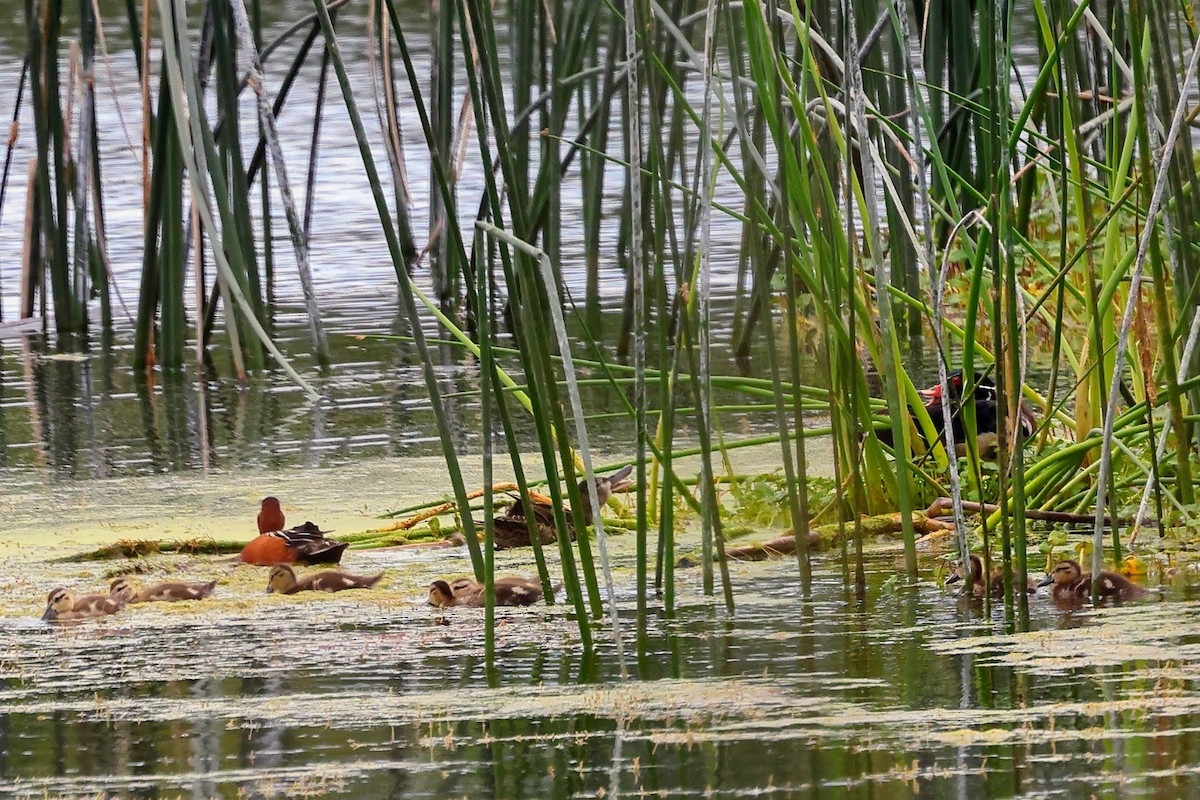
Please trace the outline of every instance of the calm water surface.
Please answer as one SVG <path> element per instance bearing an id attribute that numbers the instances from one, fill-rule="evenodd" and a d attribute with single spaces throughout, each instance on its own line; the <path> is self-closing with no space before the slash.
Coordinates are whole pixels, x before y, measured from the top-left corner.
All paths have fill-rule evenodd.
<path id="1" fill-rule="evenodd" d="M 18 796 L 201 797 L 548 797 L 595 796 L 845 797 L 1190 797 L 1200 791 L 1199 603 L 1174 589 L 1172 602 L 1091 612 L 1059 611 L 1043 596 L 1032 602 L 1033 633 L 1008 636 L 1000 614 L 947 595 L 931 573 L 912 593 L 890 594 L 879 584 L 894 562 L 876 558 L 867 603 L 846 596 L 836 559 L 819 562 L 811 604 L 797 600 L 792 561 L 736 566 L 742 605 L 732 619 L 695 593 L 697 574 L 681 574 L 683 606 L 673 623 L 652 616 L 641 657 L 629 651 L 631 679 L 624 682 L 605 631 L 597 660 L 585 663 L 563 607 L 501 611 L 496 673 L 486 674 L 481 645 L 482 611 L 457 609 L 436 625 L 434 612 L 419 606 L 421 589 L 388 579 L 380 593 L 302 599 L 261 596 L 262 575 L 245 566 L 226 578 L 209 610 L 141 606 L 105 621 L 49 627 L 12 611 L 1 620 L 0 792 Z M 353 552 L 353 567 L 410 574 L 426 556 Z M 616 559 L 621 587 L 631 584 L 629 548 L 620 543 Z M 632 594 L 619 588 L 624 613 L 631 614 Z M 503 567 L 529 557 L 504 554 Z M 628 619 L 626 650 L 635 651 Z"/>

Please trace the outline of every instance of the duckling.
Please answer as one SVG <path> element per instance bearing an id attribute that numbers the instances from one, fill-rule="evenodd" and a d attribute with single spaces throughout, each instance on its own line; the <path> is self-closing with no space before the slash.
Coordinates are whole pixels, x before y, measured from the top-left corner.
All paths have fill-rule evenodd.
<path id="1" fill-rule="evenodd" d="M 502 515 L 494 517 L 494 546 L 495 550 L 531 545 L 526 519 L 527 513 L 535 519 L 540 542 L 546 545 L 558 541 L 554 520 L 554 509 L 549 498 L 531 497 L 528 511 L 518 497 Z M 633 482 L 628 478 L 634 466 L 629 465 L 608 476 L 595 478 L 594 484 L 598 504 L 603 508 L 614 493 L 630 486 Z M 582 518 L 585 525 L 593 523 L 592 506 L 590 500 L 591 494 L 587 480 L 579 482 L 578 488 L 582 503 Z M 573 541 L 576 537 L 570 509 L 564 509 L 569 533 Z"/>
<path id="2" fill-rule="evenodd" d="M 102 616 L 115 613 L 124 607 L 124 600 L 107 595 L 94 594 L 75 598 L 71 592 L 64 588 L 56 588 L 50 592 L 47 598 L 47 606 L 42 618 L 45 621 L 79 619 Z"/>
<path id="3" fill-rule="evenodd" d="M 368 589 L 373 587 L 383 578 L 383 572 L 373 576 L 358 576 L 333 570 L 323 571 L 298 580 L 292 568 L 286 564 L 277 564 L 271 570 L 267 591 L 268 593 L 293 594 L 300 591 L 320 591 L 333 592 L 357 588 Z"/>
<path id="4" fill-rule="evenodd" d="M 278 499 L 274 497 L 267 497 L 262 501 L 257 520 L 259 535 L 242 549 L 239 557 L 243 562 L 263 566 L 285 563 L 317 564 L 322 563 L 337 564 L 349 544 L 327 538 L 328 531 L 323 531 L 314 523 L 307 521 L 302 525 L 285 530 L 284 526 L 286 521 Z"/>
<path id="5" fill-rule="evenodd" d="M 161 583 L 140 591 L 125 577 L 119 577 L 110 583 L 110 596 L 120 598 L 127 603 L 137 603 L 161 601 L 168 602 L 203 599 L 211 595 L 217 584 L 216 580 L 205 583 L 190 584 L 175 582 Z"/>
<path id="6" fill-rule="evenodd" d="M 1071 558 L 1060 562 L 1040 581 L 1039 586 L 1054 584 L 1052 595 L 1055 599 L 1085 598 L 1091 595 L 1093 577 L 1091 572 L 1083 572 L 1078 562 Z M 1147 591 L 1118 573 L 1102 570 L 1099 574 L 1101 598 L 1114 598 L 1120 600 L 1140 598 Z"/>
<path id="7" fill-rule="evenodd" d="M 979 556 L 972 553 L 969 557 L 973 589 L 973 593 L 977 596 L 981 596 L 987 591 L 993 596 L 1004 597 L 1004 573 L 1002 569 L 997 569 L 993 571 L 985 586 L 983 575 L 983 559 Z M 961 560 L 955 562 L 954 570 L 944 583 L 947 585 L 955 584 L 966 577 Z M 1031 594 L 1036 593 L 1038 584 L 1031 578 L 1027 577 L 1025 592 Z M 1014 586 L 1014 593 L 1019 592 L 1019 587 Z"/>
<path id="8" fill-rule="evenodd" d="M 428 603 L 439 608 L 455 606 L 477 607 L 485 605 L 485 585 L 468 578 L 459 578 L 452 581 L 436 580 L 429 585 Z M 496 606 L 526 606 L 535 604 L 543 598 L 543 591 L 540 582 L 514 576 L 496 578 L 494 585 Z M 552 592 L 558 592 L 561 585 L 552 588 Z"/>

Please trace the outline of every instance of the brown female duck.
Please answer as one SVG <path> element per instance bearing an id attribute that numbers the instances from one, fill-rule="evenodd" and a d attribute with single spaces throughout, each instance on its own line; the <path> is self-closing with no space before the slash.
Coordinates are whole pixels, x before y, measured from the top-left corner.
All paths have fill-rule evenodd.
<path id="1" fill-rule="evenodd" d="M 536 523 L 540 544 L 551 544 L 557 541 L 554 519 L 554 509 L 548 498 L 531 497 L 528 512 L 520 498 L 516 499 L 502 515 L 494 517 L 494 545 L 496 550 L 531 545 L 527 521 L 527 515 L 532 517 Z M 600 507 L 604 506 L 615 492 L 623 490 L 633 484 L 629 477 L 633 467 L 629 465 L 606 477 L 596 478 L 594 482 L 596 498 Z M 593 516 L 589 483 L 585 480 L 578 484 L 580 498 L 583 504 L 581 516 L 585 525 L 593 523 Z M 576 536 L 571 510 L 564 508 L 568 528 L 572 541 Z"/>
<path id="2" fill-rule="evenodd" d="M 120 611 L 124 605 L 124 600 L 106 595 L 94 594 L 75 598 L 69 590 L 62 588 L 56 588 L 50 592 L 47 598 L 47 606 L 42 618 L 46 621 L 79 619 L 103 616 Z"/>
<path id="3" fill-rule="evenodd" d="M 982 596 L 986 591 L 993 596 L 1004 597 L 1004 573 L 1002 569 L 992 571 L 989 581 L 984 581 L 984 566 L 982 558 L 974 554 L 970 554 L 969 559 L 973 593 L 977 596 Z M 954 570 L 945 582 L 947 586 L 957 583 L 966 577 L 961 560 L 955 562 Z M 1036 593 L 1038 584 L 1031 578 L 1027 577 L 1025 591 L 1030 594 Z M 1014 586 L 1014 593 L 1019 593 L 1019 587 Z"/>
<path id="4" fill-rule="evenodd" d="M 286 564 L 277 564 L 272 568 L 269 578 L 267 592 L 289 595 L 302 591 L 316 591 L 335 592 L 350 589 L 368 589 L 373 587 L 383 578 L 383 573 L 372 576 L 358 576 L 338 571 L 331 570 L 319 572 L 301 579 L 297 578 L 292 568 Z"/>
<path id="5" fill-rule="evenodd" d="M 335 564 L 339 562 L 348 544 L 329 539 L 314 522 L 307 521 L 302 525 L 285 530 L 285 518 L 278 499 L 274 497 L 267 497 L 262 502 L 257 521 L 259 535 L 241 550 L 240 558 L 243 562 L 263 566 L 268 566 L 280 563 L 289 564 L 293 563 L 312 564 L 324 563 Z"/>
<path id="6" fill-rule="evenodd" d="M 110 596 L 121 599 L 124 603 L 168 602 L 203 599 L 211 595 L 217 584 L 216 580 L 205 583 L 164 582 L 139 591 L 126 577 L 117 577 L 110 585 Z"/>
<path id="7" fill-rule="evenodd" d="M 1043 586 L 1053 584 L 1052 596 L 1058 600 L 1085 599 L 1091 596 L 1093 576 L 1091 572 L 1083 572 L 1078 562 L 1072 559 L 1059 561 L 1038 585 Z M 1104 598 L 1112 598 L 1120 600 L 1135 599 L 1143 596 L 1147 591 L 1119 573 L 1103 570 L 1099 574 L 1099 597 Z"/>
<path id="8" fill-rule="evenodd" d="M 459 578 L 451 581 L 437 580 L 430 584 L 428 596 L 428 604 L 441 608 L 456 606 L 479 607 L 485 604 L 485 585 L 468 578 Z M 495 606 L 528 606 L 538 602 L 544 597 L 541 582 L 513 576 L 495 578 L 494 586 Z M 559 587 L 553 587 L 556 592 Z"/>

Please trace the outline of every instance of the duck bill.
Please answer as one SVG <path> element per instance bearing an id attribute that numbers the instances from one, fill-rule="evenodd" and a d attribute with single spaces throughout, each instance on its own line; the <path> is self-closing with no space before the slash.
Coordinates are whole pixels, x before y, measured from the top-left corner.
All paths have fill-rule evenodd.
<path id="1" fill-rule="evenodd" d="M 927 403 L 941 398 L 939 388 L 923 389 L 917 390 L 918 395 Z"/>
<path id="2" fill-rule="evenodd" d="M 628 465 L 609 476 L 610 490 L 614 493 L 625 489 L 633 485 L 633 480 L 629 478 L 633 470 L 633 465 Z"/>
<path id="3" fill-rule="evenodd" d="M 50 621 L 55 619 L 58 613 L 52 608 L 48 607 L 45 611 L 41 619 L 44 621 Z"/>
<path id="4" fill-rule="evenodd" d="M 1047 586 L 1053 583 L 1054 581 L 1053 575 L 1046 575 L 1041 581 L 1036 584 L 1038 588 Z"/>
<path id="5" fill-rule="evenodd" d="M 945 585 L 952 585 L 958 583 L 962 578 L 961 574 L 955 572 L 948 576 L 945 581 Z"/>

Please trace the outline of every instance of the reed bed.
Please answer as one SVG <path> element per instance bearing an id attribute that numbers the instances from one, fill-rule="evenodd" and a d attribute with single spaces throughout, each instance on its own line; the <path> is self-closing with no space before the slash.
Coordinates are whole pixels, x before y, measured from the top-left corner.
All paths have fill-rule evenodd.
<path id="1" fill-rule="evenodd" d="M 359 149 L 408 320 L 436 317 L 448 339 L 478 359 L 488 486 L 499 442 L 524 499 L 530 490 L 523 459 L 540 462 L 555 509 L 557 553 L 533 549 L 545 590 L 560 572 L 586 649 L 602 614 L 621 642 L 600 514 L 593 537 L 565 535 L 584 528 L 577 481 L 596 477 L 587 432 L 609 412 L 631 419 L 636 482 L 637 620 L 642 630 L 652 602 L 674 614 L 678 505 L 698 512 L 701 583 L 733 612 L 736 596 L 725 556 L 724 451 L 741 443 L 721 429 L 725 393 L 774 422 L 788 523 L 799 532 L 830 521 L 851 528 L 847 573 L 863 593 L 861 513 L 901 512 L 905 579 L 916 580 L 919 566 L 911 512 L 950 495 L 961 550 L 976 549 L 1020 586 L 1030 570 L 1026 510 L 1094 513 L 1094 571 L 1139 534 L 1153 495 L 1157 532 L 1194 525 L 1199 265 L 1190 234 L 1200 216 L 1189 94 L 1200 53 L 1190 17 L 1167 4 L 1031 3 L 805 2 L 511 0 L 500 19 L 490 3 L 454 0 L 433 6 L 426 31 L 402 27 L 395 0 L 360 5 L 313 0 L 312 13 L 283 31 L 264 31 L 259 0 L 186 4 L 162 0 L 126 12 L 143 87 L 144 253 L 132 364 L 147 375 L 228 345 L 239 376 L 277 366 L 308 387 L 271 340 L 270 184 L 281 199 L 318 363 L 330 360 L 307 258 L 323 107 L 342 103 Z M 84 1 L 77 17 L 45 2 L 27 5 L 28 79 L 36 151 L 29 172 L 23 312 L 32 316 L 38 296 L 64 349 L 114 324 L 99 186 L 103 176 L 94 108 L 97 7 Z M 491 582 L 492 523 L 477 538 L 436 373 L 440 361 L 419 323 L 411 325 L 476 578 Z M 275 127 L 293 83 L 320 81 L 303 210 Z M 994 381 L 998 409 L 995 460 L 983 459 L 974 405 L 963 404 L 963 442 L 943 441 L 933 419 L 951 412 L 953 371 Z M 626 314 L 615 338 L 592 335 L 601 263 L 611 259 L 623 270 Z M 354 85 L 341 56 L 338 22 L 356 13 L 368 19 L 373 85 Z M 805 441 L 817 435 L 833 440 L 836 491 L 828 503 L 814 504 Z M 713 374 L 713 336 L 730 337 L 743 355 L 761 340 L 767 357 L 743 376 Z M 709 308 L 715 271 L 739 274 L 735 330 L 715 331 Z M 584 252 L 563 251 L 563 191 L 583 193 Z M 684 417 L 698 430 L 699 481 L 678 473 L 676 429 Z M 428 161 L 433 202 L 426 219 L 415 214 L 405 163 Z M 716 263 L 713 218 L 736 220 L 741 232 L 738 264 Z M 586 408 L 579 390 L 590 379 L 613 387 L 621 409 Z M 563 262 L 583 262 L 589 301 L 579 307 L 566 290 Z M 482 195 L 463 197 L 457 179 L 469 158 L 483 168 Z M 513 421 L 532 415 L 539 448 L 520 453 Z M 1049 342 L 1047 382 L 1028 379 L 1036 341 Z M 264 76 L 263 63 L 289 50 L 294 58 L 276 86 Z M 807 597 L 811 578 L 806 536 L 797 537 L 797 575 Z M 1016 435 L 1021 402 L 1037 410 L 1036 433 Z M 363 103 L 374 104 L 383 138 L 372 142 L 363 123 Z M 944 405 L 929 405 L 917 390 L 935 373 Z M 620 208 L 603 208 L 606 181 L 622 181 Z M 402 141 L 400 117 L 419 120 L 421 141 Z M 999 506 L 968 523 L 962 500 Z M 1036 57 L 1015 58 L 1015 39 L 1037 42 Z M 413 37 L 428 37 L 429 64 L 414 59 Z M 1004 604 L 1018 620 L 1028 614 L 1021 594 Z M 621 221 L 614 241 L 602 223 L 612 213 Z M 88 318 L 91 298 L 102 301 L 99 321 Z M 258 229 L 251 196 L 262 193 Z M 1128 528 L 1104 521 L 1131 515 Z"/>

